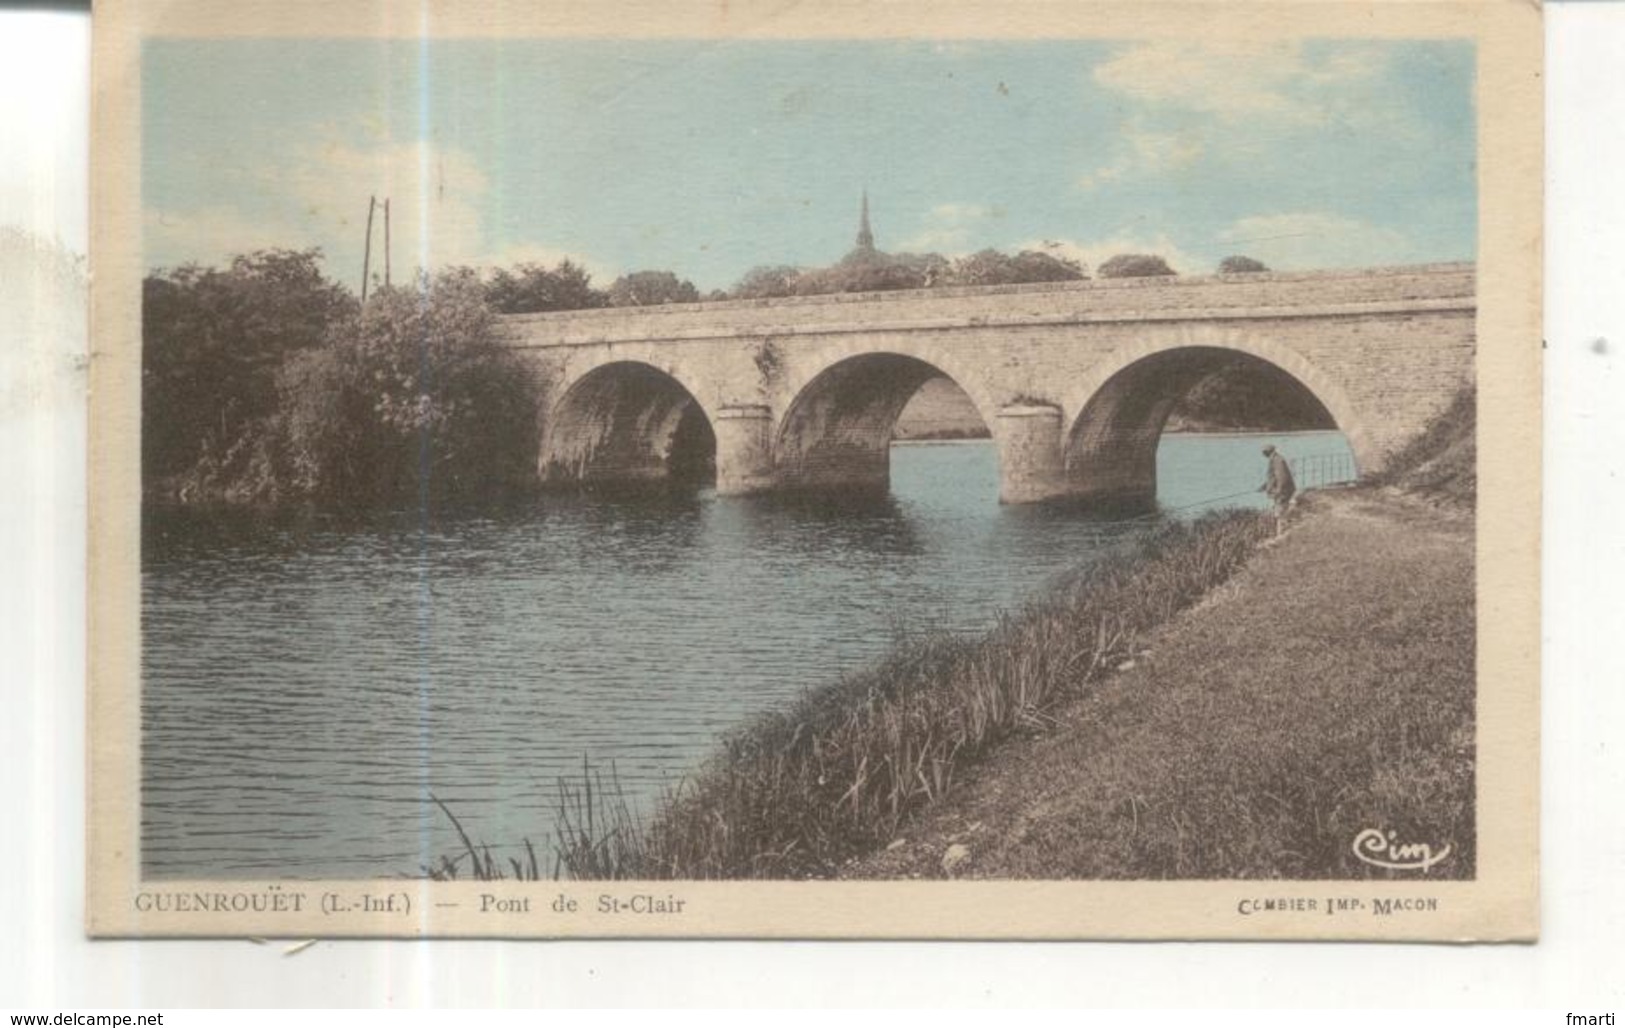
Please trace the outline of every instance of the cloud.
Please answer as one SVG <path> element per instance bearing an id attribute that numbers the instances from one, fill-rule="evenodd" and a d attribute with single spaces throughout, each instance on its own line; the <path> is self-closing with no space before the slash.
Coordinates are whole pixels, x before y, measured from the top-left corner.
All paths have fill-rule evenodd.
<path id="1" fill-rule="evenodd" d="M 1079 183 L 1082 187 L 1090 189 L 1123 179 L 1144 176 L 1158 176 L 1181 171 L 1195 164 L 1202 156 L 1206 148 L 1204 141 L 1194 132 L 1160 132 L 1151 130 L 1142 125 L 1135 125 L 1126 130 L 1115 146 L 1115 155 L 1110 162 L 1080 177 Z"/>
<path id="2" fill-rule="evenodd" d="M 1101 240 L 1083 241 L 1063 238 L 1027 241 L 1014 249 L 1019 250 L 1033 250 L 1080 262 L 1091 276 L 1101 263 L 1114 256 L 1127 253 L 1151 254 L 1163 257 L 1174 270 L 1182 274 L 1199 274 L 1209 270 L 1206 263 L 1185 250 L 1165 233 L 1143 234 L 1123 232 Z"/>
<path id="3" fill-rule="evenodd" d="M 1441 258 L 1401 230 L 1326 211 L 1306 211 L 1246 217 L 1236 220 L 1210 237 L 1210 243 L 1198 243 L 1190 250 L 1168 234 L 1126 230 L 1098 240 L 1058 239 L 1030 240 L 1013 249 L 1042 251 L 1081 262 L 1092 275 L 1106 259 L 1121 253 L 1143 253 L 1161 256 L 1178 272 L 1185 275 L 1214 273 L 1222 255 L 1241 254 L 1257 258 L 1276 270 L 1292 270 L 1408 264 Z"/>
<path id="4" fill-rule="evenodd" d="M 1412 263 L 1429 258 L 1412 238 L 1396 229 L 1329 212 L 1295 212 L 1241 218 L 1217 234 L 1217 239 L 1235 252 L 1258 258 L 1273 268 L 1288 270 Z"/>
<path id="5" fill-rule="evenodd" d="M 900 242 L 899 249 L 910 252 L 934 252 L 949 255 L 961 255 L 989 244 L 985 241 L 992 224 L 1006 215 L 1002 206 L 961 203 L 944 203 L 934 207 L 927 213 L 921 230 Z"/>
<path id="6" fill-rule="evenodd" d="M 1383 47 L 1371 46 L 1310 51 L 1302 42 L 1168 41 L 1131 45 L 1094 69 L 1093 78 L 1101 86 L 1151 106 L 1210 114 L 1227 121 L 1263 119 L 1316 125 L 1364 109 L 1362 98 L 1385 79 L 1389 57 Z"/>
<path id="7" fill-rule="evenodd" d="M 569 254 L 538 243 L 492 245 L 481 211 L 490 186 L 487 176 L 468 152 L 422 140 L 394 140 L 363 128 L 330 126 L 308 142 L 291 148 L 273 165 L 221 168 L 214 178 L 244 198 L 241 204 L 214 203 L 193 209 L 155 208 L 144 213 L 145 242 L 150 264 L 212 263 L 258 248 L 323 246 L 331 273 L 342 280 L 359 281 L 366 235 L 368 197 L 379 197 L 372 237 L 372 270 L 381 276 L 384 265 L 383 199 L 389 198 L 390 262 L 397 281 L 419 268 L 431 269 L 460 264 L 485 265 L 531 260 L 553 263 Z M 608 270 L 589 261 L 581 261 L 597 272 Z"/>

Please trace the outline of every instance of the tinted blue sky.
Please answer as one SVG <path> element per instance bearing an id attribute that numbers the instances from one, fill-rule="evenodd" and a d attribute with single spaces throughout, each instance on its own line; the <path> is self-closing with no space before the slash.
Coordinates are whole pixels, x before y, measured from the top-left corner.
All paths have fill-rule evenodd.
<path id="1" fill-rule="evenodd" d="M 1186 273 L 1206 271 L 1223 255 L 1245 251 L 1283 269 L 1473 258 L 1476 226 L 1472 45 L 1458 42 L 1304 42 L 1242 48 L 1164 42 L 926 43 L 786 42 L 196 41 L 149 42 L 144 59 L 144 192 L 148 264 L 212 261 L 255 246 L 323 246 L 335 276 L 357 282 L 368 194 L 392 196 L 395 267 L 577 257 L 602 277 L 643 268 L 673 269 L 704 288 L 725 287 L 756 263 L 827 264 L 851 247 L 860 191 L 868 187 L 880 247 L 955 253 L 1046 245 L 1094 264 L 1115 251 L 1156 250 Z"/>

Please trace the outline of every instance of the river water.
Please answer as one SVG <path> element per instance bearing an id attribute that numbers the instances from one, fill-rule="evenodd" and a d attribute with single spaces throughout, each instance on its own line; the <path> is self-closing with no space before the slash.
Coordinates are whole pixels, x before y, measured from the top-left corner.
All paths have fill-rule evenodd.
<path id="1" fill-rule="evenodd" d="M 641 808 L 711 750 L 718 733 L 879 656 L 898 632 L 934 628 L 975 631 L 1040 588 L 1059 571 L 1123 543 L 1126 532 L 1073 510 L 998 505 L 995 451 L 987 442 L 895 446 L 890 497 L 840 505 L 698 494 L 629 498 L 554 496 L 502 510 L 423 519 L 410 513 L 358 521 L 149 513 L 143 538 L 142 857 L 147 877 L 369 877 L 409 874 L 459 848 L 453 826 L 426 799 L 431 792 L 447 803 L 474 836 L 504 854 L 531 838 L 548 869 L 558 777 L 612 761 L 622 784 Z M 1169 517 L 1190 517 L 1208 506 L 1263 506 L 1254 489 L 1265 473 L 1257 436 L 1166 436 L 1159 450 L 1159 498 Z M 1338 432 L 1271 436 L 1290 457 L 1349 453 Z"/>

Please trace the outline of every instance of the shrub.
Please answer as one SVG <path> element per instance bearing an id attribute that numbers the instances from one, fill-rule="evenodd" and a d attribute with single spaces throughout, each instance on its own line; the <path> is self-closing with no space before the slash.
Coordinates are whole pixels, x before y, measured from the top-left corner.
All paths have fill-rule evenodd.
<path id="1" fill-rule="evenodd" d="M 1079 262 L 1038 251 L 1026 250 L 1011 256 L 992 249 L 986 249 L 954 261 L 950 282 L 956 285 L 983 285 L 1083 280 L 1088 277 Z"/>
<path id="2" fill-rule="evenodd" d="M 1250 257 L 1239 255 L 1233 255 L 1222 258 L 1217 270 L 1221 274 L 1242 274 L 1268 272 L 1268 267 L 1262 262 Z"/>
<path id="3" fill-rule="evenodd" d="M 689 280 L 681 280 L 671 271 L 639 271 L 617 278 L 611 285 L 607 294 L 608 305 L 613 307 L 646 306 L 663 304 L 696 302 L 701 298 L 696 288 Z"/>
<path id="4" fill-rule="evenodd" d="M 324 277 L 320 250 L 272 250 L 236 256 L 225 270 L 191 265 L 152 273 L 143 282 L 142 329 L 142 472 L 150 486 L 161 480 L 182 492 L 214 493 L 245 474 L 242 458 L 263 444 L 264 421 L 277 411 L 277 372 L 288 357 L 320 346 L 331 324 L 354 313 L 355 300 L 347 290 Z"/>
<path id="5" fill-rule="evenodd" d="M 484 301 L 483 288 L 472 272 L 458 271 L 377 293 L 360 313 L 337 326 L 326 345 L 293 359 L 280 375 L 281 431 L 293 491 L 327 502 L 361 505 L 385 504 L 420 496 L 459 496 L 516 486 L 534 475 L 536 397 L 534 381 L 519 359 L 496 339 L 494 316 Z"/>
<path id="6" fill-rule="evenodd" d="M 1177 274 L 1161 256 L 1138 254 L 1119 254 L 1102 263 L 1098 269 L 1099 277 L 1108 279 L 1165 276 L 1172 276 Z"/>
<path id="7" fill-rule="evenodd" d="M 593 288 L 590 275 L 583 267 L 566 259 L 561 261 L 551 269 L 535 263 L 522 263 L 511 269 L 500 269 L 492 273 L 484 288 L 485 298 L 495 312 L 510 314 L 597 308 L 605 306 L 608 300 L 602 291 Z"/>
<path id="8" fill-rule="evenodd" d="M 1372 477 L 1373 484 L 1393 486 L 1429 497 L 1449 505 L 1470 508 L 1476 503 L 1476 414 L 1477 404 L 1476 387 L 1470 384 L 1461 388 L 1448 406 L 1433 419 L 1423 431 L 1390 456 L 1383 472 Z"/>
<path id="9" fill-rule="evenodd" d="M 947 274 L 948 261 L 939 255 L 893 254 L 858 250 L 831 267 L 803 271 L 795 281 L 795 290 L 798 295 L 813 295 L 917 289 L 936 284 Z"/>
<path id="10" fill-rule="evenodd" d="M 756 266 L 748 271 L 735 286 L 731 293 L 733 298 L 750 299 L 796 295 L 798 281 L 803 273 L 802 269 L 786 265 Z"/>

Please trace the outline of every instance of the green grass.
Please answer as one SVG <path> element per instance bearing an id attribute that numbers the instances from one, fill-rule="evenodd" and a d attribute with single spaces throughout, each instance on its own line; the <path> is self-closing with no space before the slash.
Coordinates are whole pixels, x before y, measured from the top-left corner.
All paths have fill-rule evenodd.
<path id="1" fill-rule="evenodd" d="M 981 637 L 926 636 L 902 640 L 886 660 L 741 727 L 645 824 L 629 810 L 612 771 L 607 781 L 585 764 L 580 778 L 560 781 L 552 876 L 583 879 L 676 878 L 933 877 L 949 845 L 969 848 L 955 875 L 1104 879 L 1362 878 L 1391 875 L 1354 859 L 1351 841 L 1366 827 L 1398 832 L 1402 840 L 1452 846 L 1452 859 L 1429 872 L 1434 877 L 1471 878 L 1476 862 L 1474 799 L 1474 595 L 1470 528 L 1379 492 L 1357 490 L 1309 497 L 1296 525 L 1255 561 L 1248 558 L 1273 532 L 1272 519 L 1237 512 L 1160 530 L 1135 551 L 1087 568 Z M 465 851 L 435 870 L 436 877 L 539 877 L 536 855 L 499 862 L 453 819 Z"/>
<path id="2" fill-rule="evenodd" d="M 1396 487 L 1404 491 L 1456 507 L 1472 507 L 1476 499 L 1476 388 L 1469 386 L 1463 388 L 1425 430 L 1390 458 L 1381 474 L 1371 478 L 1371 484 Z"/>
<path id="3" fill-rule="evenodd" d="M 580 777 L 557 779 L 557 800 L 551 877 L 596 880 L 636 877 L 643 864 L 642 844 L 643 829 L 627 801 L 612 763 L 608 779 L 584 759 Z M 431 794 L 430 798 L 454 827 L 462 848 L 454 855 L 442 855 L 435 864 L 423 867 L 423 875 L 433 880 L 448 881 L 464 878 L 481 881 L 543 879 L 542 867 L 531 839 L 523 839 L 524 856 L 499 861 L 484 842 L 476 844 L 450 806 Z"/>
<path id="4" fill-rule="evenodd" d="M 904 842 L 844 870 L 851 877 L 940 877 L 942 853 L 956 843 L 971 851 L 955 874 L 985 877 L 1118 879 L 1379 878 L 1394 875 L 1356 860 L 1351 843 L 1367 827 L 1397 832 L 1403 841 L 1452 846 L 1450 859 L 1428 872 L 1434 878 L 1471 878 L 1476 864 L 1474 800 L 1474 584 L 1471 535 L 1459 525 L 1417 519 L 1416 509 L 1365 491 L 1315 497 L 1302 521 L 1207 603 L 1151 638 L 1148 655 L 1058 712 L 1055 727 L 1029 746 L 1005 748 L 954 800 L 899 828 Z"/>
<path id="5" fill-rule="evenodd" d="M 996 877 L 1099 878 L 1360 878 L 1392 874 L 1355 860 L 1351 841 L 1366 827 L 1397 832 L 1402 841 L 1452 846 L 1452 858 L 1429 874 L 1468 879 L 1476 866 L 1474 702 L 1475 602 L 1471 524 L 1377 490 L 1311 496 L 1297 525 L 1231 589 L 1219 589 L 1275 531 L 1273 519 L 1239 511 L 1161 529 L 1134 552 L 1091 565 L 979 638 L 930 635 L 901 640 L 887 659 L 732 732 L 712 759 L 640 823 L 618 790 L 585 768 L 579 781 L 561 782 L 553 874 L 581 878 L 923 877 L 943 874 L 940 858 L 951 844 L 971 851 L 954 873 Z M 1470 511 L 1475 488 L 1475 398 L 1469 389 L 1375 482 Z M 457 826 L 466 850 L 439 873 L 504 874 Z M 513 873 L 537 872 L 533 853 L 528 864 L 509 858 Z"/>
<path id="6" fill-rule="evenodd" d="M 612 773 L 608 782 L 585 763 L 580 778 L 559 781 L 552 875 L 582 880 L 833 877 L 845 863 L 890 839 L 910 814 L 951 794 L 961 775 L 1013 736 L 1045 730 L 1057 706 L 1080 695 L 1087 684 L 1135 657 L 1146 633 L 1195 602 L 1234 572 L 1273 530 L 1273 522 L 1252 513 L 1232 512 L 1154 531 L 1131 553 L 1108 558 L 1076 572 L 1047 594 L 978 637 L 931 634 L 901 639 L 888 657 L 869 669 L 809 692 L 788 708 L 763 715 L 727 736 L 711 760 L 659 803 L 652 821 L 643 824 L 631 811 Z M 442 803 L 464 847 L 425 872 L 435 878 L 534 878 L 541 870 L 528 840 L 526 858 L 500 861 L 473 839 Z"/>
<path id="7" fill-rule="evenodd" d="M 950 794 L 962 773 L 1010 737 L 1044 728 L 1057 704 L 1077 696 L 1088 682 L 1133 657 L 1145 633 L 1194 602 L 1233 572 L 1272 528 L 1254 513 L 1213 516 L 1193 526 L 1172 526 L 1151 535 L 1135 553 L 1093 565 L 978 638 L 932 635 L 905 639 L 877 666 L 807 694 L 791 707 L 761 717 L 725 738 L 718 753 L 679 789 L 665 797 L 651 823 L 640 828 L 615 792 L 561 783 L 561 808 L 570 812 L 560 836 L 558 869 L 575 878 L 795 878 L 832 876 L 849 860 L 886 841 L 909 814 Z"/>
<path id="8" fill-rule="evenodd" d="M 584 760 L 580 777 L 573 780 L 559 778 L 557 785 L 554 876 L 583 880 L 607 880 L 639 877 L 646 861 L 644 829 L 626 800 L 612 764 L 608 782 Z"/>

